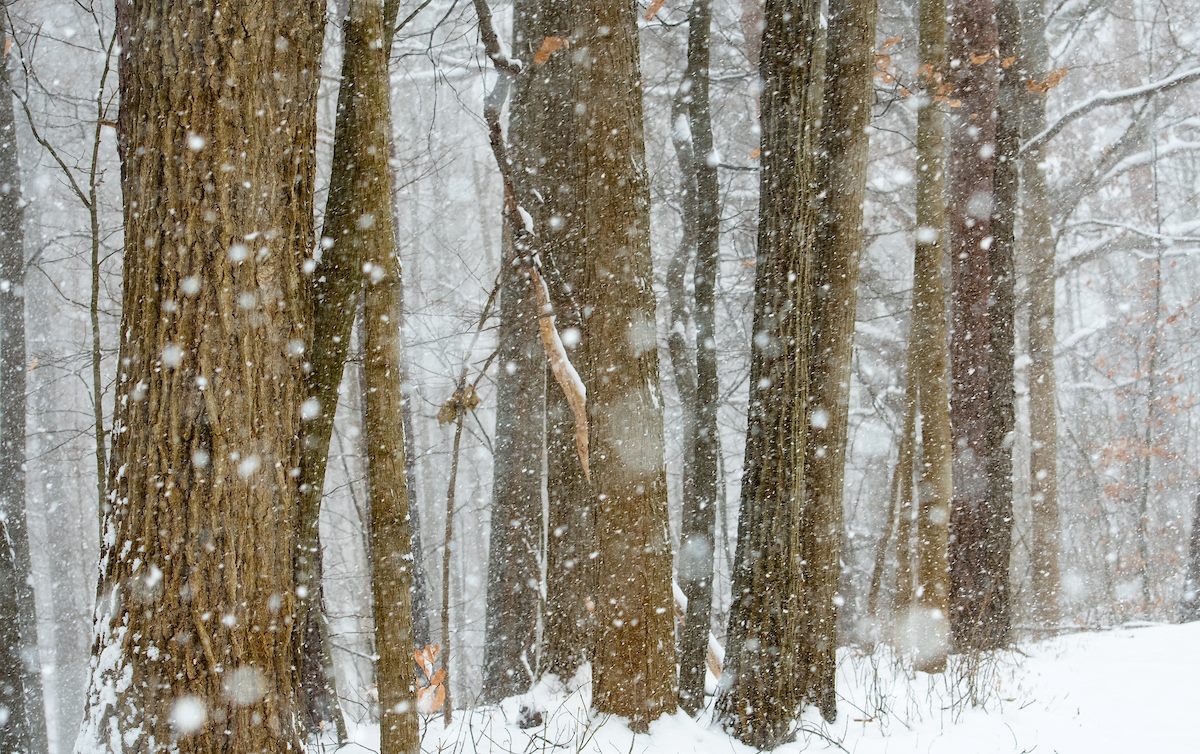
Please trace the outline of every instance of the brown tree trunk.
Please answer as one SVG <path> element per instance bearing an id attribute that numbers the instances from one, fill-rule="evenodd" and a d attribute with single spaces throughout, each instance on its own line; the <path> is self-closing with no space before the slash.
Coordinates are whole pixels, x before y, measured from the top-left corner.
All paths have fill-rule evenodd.
<path id="1" fill-rule="evenodd" d="M 9 70 L 6 57 L 0 60 L 0 193 L 0 534 L 0 621 L 4 635 L 0 637 L 0 708 L 6 709 L 8 719 L 0 723 L 0 750 L 16 752 L 40 752 L 48 750 L 45 710 L 38 647 L 37 623 L 28 532 L 26 521 L 26 391 L 25 270 L 22 189 Z M 6 16 L 0 20 L 0 38 L 7 24 Z"/>
<path id="2" fill-rule="evenodd" d="M 947 173 L 947 239 L 952 271 L 951 316 L 952 428 L 954 443 L 954 501 L 950 521 L 951 625 L 955 644 L 963 648 L 984 647 L 986 627 L 993 621 L 997 575 L 991 570 L 991 530 L 993 501 L 989 489 L 989 418 L 992 408 L 990 392 L 992 355 L 989 303 L 993 284 L 990 262 L 993 234 L 990 221 L 994 200 L 994 182 L 998 83 L 997 36 L 994 0 L 952 0 L 948 42 L 950 60 L 955 62 L 948 75 L 953 103 Z"/>
<path id="3" fill-rule="evenodd" d="M 661 401 L 649 237 L 650 196 L 645 164 L 637 18 L 624 0 L 591 0 L 576 7 L 579 102 L 583 111 L 578 152 L 582 170 L 580 232 L 583 242 L 576 295 L 584 315 L 579 365 L 588 393 L 592 484 L 595 497 L 597 634 L 593 662 L 593 704 L 597 711 L 628 717 L 635 729 L 676 708 L 675 647 Z"/>
<path id="4" fill-rule="evenodd" d="M 980 623 L 975 627 L 975 646 L 985 649 L 1002 649 L 1011 639 L 1011 606 L 1009 582 L 1013 518 L 1013 446 L 1015 431 L 1015 228 L 1019 188 L 1020 100 L 1025 84 L 1016 65 L 1001 70 L 996 119 L 995 161 L 993 179 L 992 244 L 988 250 L 991 292 L 988 304 L 990 356 L 989 371 L 989 409 L 986 428 L 987 454 L 987 504 L 984 521 L 986 540 L 982 555 L 986 570 L 986 590 L 979 608 Z M 996 0 L 996 22 L 1000 60 L 1016 60 L 1020 53 L 1019 15 L 1015 0 Z"/>
<path id="5" fill-rule="evenodd" d="M 303 263 L 313 248 L 315 108 L 324 15 L 319 3 L 258 0 L 234 5 L 197 2 L 169 10 L 159 3 L 117 4 L 121 46 L 119 141 L 125 206 L 124 306 L 110 483 L 113 499 L 103 541 L 95 646 L 81 750 L 116 752 L 297 752 L 297 691 L 293 630 L 299 482 L 291 471 L 298 467 L 304 361 L 311 321 Z"/>
<path id="6" fill-rule="evenodd" d="M 1029 270 L 1029 347 L 1030 489 L 1032 513 L 1030 558 L 1032 602 L 1035 622 L 1046 628 L 1059 622 L 1059 573 L 1060 525 L 1057 492 L 1057 465 L 1058 433 L 1054 358 L 1056 302 L 1055 252 L 1049 200 L 1041 146 L 1023 154 L 1021 163 L 1023 242 Z M 1020 9 L 1023 70 L 1026 77 L 1044 81 L 1049 65 L 1041 0 L 1024 0 Z M 1021 106 L 1023 136 L 1028 140 L 1046 128 L 1045 94 L 1026 88 Z"/>
<path id="7" fill-rule="evenodd" d="M 827 721 L 836 717 L 837 592 L 840 576 L 843 494 L 852 357 L 860 257 L 863 241 L 862 223 L 869 138 L 867 132 L 874 98 L 873 83 L 876 0 L 856 0 L 832 5 L 828 24 L 821 134 L 821 199 L 813 263 L 814 319 L 809 410 L 811 414 L 805 451 L 806 515 L 811 528 L 801 557 L 813 571 L 803 617 L 806 654 L 805 666 L 811 669 L 804 698 L 819 706 Z"/>
<path id="8" fill-rule="evenodd" d="M 945 0 L 921 0 L 919 11 L 920 62 L 925 74 L 926 98 L 918 113 L 917 148 L 917 224 L 915 249 L 911 373 L 908 379 L 917 381 L 921 431 L 915 599 L 899 631 L 902 642 L 914 651 L 915 667 L 926 672 L 939 672 L 945 668 L 949 633 L 949 597 L 948 546 L 952 483 L 952 442 L 950 422 L 946 308 L 943 275 L 945 215 L 943 115 L 933 93 L 939 88 L 945 68 Z"/>
<path id="9" fill-rule="evenodd" d="M 413 553 L 410 527 L 402 384 L 404 374 L 400 330 L 403 316 L 401 270 L 394 225 L 391 169 L 389 165 L 391 125 L 387 57 L 384 45 L 383 17 L 378 0 L 352 0 L 345 27 L 348 68 L 353 71 L 348 134 L 354 134 L 348 212 L 353 224 L 342 238 L 360 251 L 361 269 L 366 279 L 363 301 L 364 401 L 364 437 L 367 455 L 367 481 L 370 500 L 370 539 L 377 684 L 380 708 L 380 754 L 417 754 L 419 746 L 412 617 Z"/>
<path id="10" fill-rule="evenodd" d="M 783 0 L 766 3 L 760 70 L 763 81 L 760 198 L 748 427 L 728 634 L 726 685 L 718 701 L 718 715 L 730 732 L 749 745 L 766 748 L 781 742 L 790 731 L 807 689 L 809 676 L 802 613 L 807 608 L 818 564 L 801 565 L 806 538 L 810 546 L 816 522 L 805 508 L 804 462 L 810 383 L 810 336 L 812 325 L 812 259 L 817 227 L 818 123 L 821 106 L 819 3 L 814 0 Z"/>

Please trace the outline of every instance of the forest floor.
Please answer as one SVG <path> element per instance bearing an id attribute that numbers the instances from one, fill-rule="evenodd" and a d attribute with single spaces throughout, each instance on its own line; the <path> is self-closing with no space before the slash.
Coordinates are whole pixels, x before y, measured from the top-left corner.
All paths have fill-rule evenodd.
<path id="1" fill-rule="evenodd" d="M 1180 625 L 1132 625 L 1101 632 L 1077 633 L 1028 644 L 975 662 L 955 657 L 946 675 L 908 674 L 885 648 L 869 654 L 850 649 L 840 657 L 838 721 L 825 724 L 814 714 L 799 721 L 796 740 L 775 750 L 782 753 L 841 751 L 857 754 L 991 754 L 1025 752 L 1072 754 L 1195 754 L 1200 748 L 1195 725 L 1200 704 L 1200 623 Z M 440 715 L 423 723 L 423 752 L 529 752 L 640 754 L 747 753 L 754 751 L 729 738 L 707 715 L 696 721 L 681 713 L 657 720 L 646 734 L 634 735 L 622 721 L 589 713 L 587 685 L 571 693 L 543 688 L 500 705 L 459 712 L 449 730 L 442 727 Z M 364 754 L 378 750 L 378 730 L 362 727 L 338 754 Z M 531 703 L 544 711 L 544 724 L 522 729 L 517 725 L 520 707 Z"/>

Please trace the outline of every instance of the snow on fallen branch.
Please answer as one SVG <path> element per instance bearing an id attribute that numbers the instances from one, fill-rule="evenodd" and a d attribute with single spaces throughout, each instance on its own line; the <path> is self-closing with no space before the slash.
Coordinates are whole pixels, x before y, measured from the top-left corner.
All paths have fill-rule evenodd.
<path id="1" fill-rule="evenodd" d="M 1033 137 L 1021 147 L 1020 153 L 1024 154 L 1041 147 L 1076 120 L 1101 107 L 1115 105 L 1167 92 L 1184 85 L 1200 80 L 1200 67 L 1194 67 L 1163 79 L 1127 89 L 1115 91 L 1098 93 L 1067 111 L 1054 123 Z"/>
<path id="2" fill-rule="evenodd" d="M 505 220 L 514 237 L 514 246 L 519 262 L 527 270 L 538 306 L 538 330 L 551 371 L 564 394 L 573 414 L 575 444 L 585 479 L 590 481 L 589 449 L 589 432 L 586 405 L 586 389 L 568 354 L 555 325 L 555 315 L 548 288 L 538 269 L 538 261 L 529 244 L 534 232 L 532 217 L 518 202 L 511 174 L 506 142 L 501 121 L 501 114 L 511 80 L 521 74 L 524 69 L 522 61 L 508 57 L 493 24 L 490 8 L 485 0 L 473 0 L 486 53 L 498 72 L 498 81 L 487 97 L 484 112 L 489 131 L 489 142 L 503 183 Z"/>

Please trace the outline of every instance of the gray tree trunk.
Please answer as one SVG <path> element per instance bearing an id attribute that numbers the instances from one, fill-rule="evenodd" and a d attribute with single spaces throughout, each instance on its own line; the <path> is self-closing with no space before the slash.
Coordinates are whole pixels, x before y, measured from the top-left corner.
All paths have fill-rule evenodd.
<path id="1" fill-rule="evenodd" d="M 0 531 L 0 609 L 0 622 L 6 635 L 0 637 L 0 706 L 7 709 L 7 721 L 0 723 L 0 750 L 16 752 L 45 752 L 48 748 L 29 538 L 26 517 L 26 389 L 25 266 L 21 178 L 9 71 L 6 58 L 0 61 Z M 0 33 L 6 28 L 7 16 L 0 20 Z"/>
<path id="2" fill-rule="evenodd" d="M 821 564 L 802 564 L 805 541 L 814 537 L 816 523 L 805 508 L 805 451 L 810 383 L 810 337 L 813 322 L 812 262 L 817 225 L 818 160 L 821 84 L 819 4 L 814 0 L 782 0 L 766 3 L 760 70 L 763 79 L 760 202 L 748 426 L 728 633 L 724 689 L 718 700 L 718 717 L 737 738 L 754 747 L 768 748 L 784 741 L 805 698 L 809 677 L 803 619 Z"/>

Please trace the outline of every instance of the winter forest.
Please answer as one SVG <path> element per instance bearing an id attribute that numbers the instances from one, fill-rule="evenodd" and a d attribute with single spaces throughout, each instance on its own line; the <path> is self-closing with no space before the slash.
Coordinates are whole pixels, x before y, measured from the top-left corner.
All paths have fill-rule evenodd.
<path id="1" fill-rule="evenodd" d="M 1200 688 L 1200 188 L 1200 2 L 1178 0 L 0 0 L 0 754 L 415 754 L 419 752 L 944 752 L 1194 752 Z"/>

